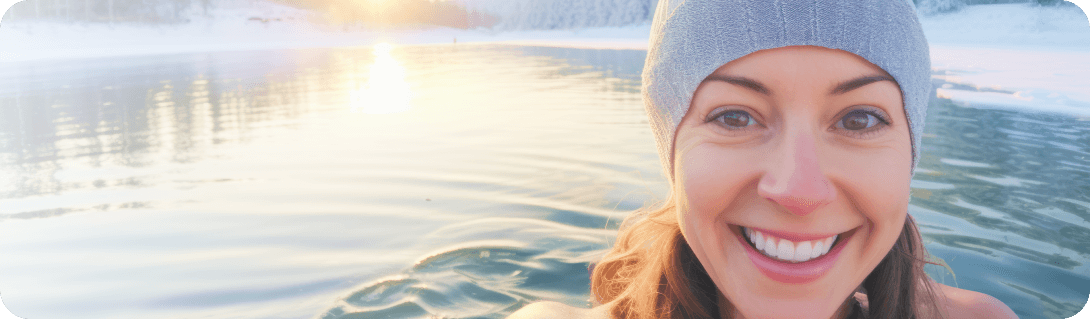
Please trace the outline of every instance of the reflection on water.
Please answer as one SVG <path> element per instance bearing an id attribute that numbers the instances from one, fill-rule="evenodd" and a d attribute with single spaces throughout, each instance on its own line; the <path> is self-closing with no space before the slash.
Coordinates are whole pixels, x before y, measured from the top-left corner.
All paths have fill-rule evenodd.
<path id="1" fill-rule="evenodd" d="M 214 61 L 207 56 L 180 56 L 164 61 L 149 58 L 32 65 L 20 68 L 10 66 L 3 71 L 4 78 L 13 84 L 0 88 L 0 142 L 4 150 L 0 158 L 3 167 L 16 172 L 0 192 L 0 199 L 57 194 L 69 190 L 148 185 L 165 164 L 195 162 L 201 160 L 212 146 L 249 140 L 254 129 L 267 122 L 277 122 L 297 116 L 308 108 L 314 91 L 306 89 L 317 79 L 303 76 L 283 81 L 274 73 L 264 74 L 253 66 L 235 66 L 244 62 L 279 67 L 285 62 L 241 54 L 224 54 Z"/>
<path id="2" fill-rule="evenodd" d="M 378 59 L 373 48 L 203 54 L 18 65 L 0 68 L 0 109 L 0 167 L 6 179 L 0 192 L 0 255 L 0 273 L 5 275 L 4 297 L 11 310 L 31 316 L 115 317 L 120 313 L 150 317 L 310 317 L 334 305 L 355 286 L 395 274 L 425 256 L 438 255 L 455 246 L 470 249 L 496 238 L 472 232 L 458 239 L 442 227 L 468 221 L 529 225 L 566 230 L 533 242 L 564 246 L 554 252 L 592 250 L 568 246 L 581 240 L 577 227 L 597 234 L 617 223 L 626 211 L 642 206 L 659 194 L 657 158 L 644 119 L 636 79 L 609 75 L 611 68 L 588 68 L 577 59 L 642 62 L 640 51 L 550 56 L 529 48 L 493 46 L 392 47 L 389 55 L 402 66 L 404 80 L 412 89 L 412 109 L 382 116 L 352 111 L 352 93 L 367 85 Z M 508 240 L 503 247 L 528 247 L 531 237 Z M 66 307 L 56 307 L 56 299 L 66 300 Z M 563 291 L 585 290 L 574 284 Z M 602 130 L 603 124 L 623 129 Z"/>
<path id="3" fill-rule="evenodd" d="M 373 48 L 221 53 L 0 65 L 0 238 L 0 273 L 7 308 L 27 317 L 225 317 L 419 318 L 431 316 L 500 318 L 534 300 L 552 300 L 586 307 L 589 291 L 587 265 L 605 252 L 624 214 L 667 195 L 638 89 L 645 52 L 483 45 L 379 46 Z M 1067 116 L 984 109 L 935 98 L 929 113 L 920 168 L 913 182 L 911 212 L 919 221 L 929 250 L 952 266 L 956 277 L 941 269 L 928 269 L 937 280 L 997 296 L 1024 318 L 1066 318 L 1081 308 L 1090 289 L 1090 185 L 1090 120 Z"/>
<path id="4" fill-rule="evenodd" d="M 366 86 L 354 91 L 352 97 L 352 106 L 354 111 L 372 114 L 380 114 L 397 113 L 406 111 L 410 108 L 411 92 L 405 80 L 405 70 L 391 55 L 393 46 L 387 43 L 382 43 L 375 46 L 373 50 L 375 58 L 374 62 L 370 67 L 369 75 Z"/>

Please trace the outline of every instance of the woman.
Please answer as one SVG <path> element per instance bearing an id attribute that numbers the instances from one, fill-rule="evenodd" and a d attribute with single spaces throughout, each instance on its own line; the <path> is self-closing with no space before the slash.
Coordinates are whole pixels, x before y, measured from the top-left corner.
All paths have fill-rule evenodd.
<path id="1" fill-rule="evenodd" d="M 814 2 L 660 0 L 653 24 L 650 49 L 644 72 L 644 94 L 662 161 L 671 180 L 672 196 L 661 208 L 632 215 L 622 228 L 615 245 L 592 272 L 592 295 L 601 305 L 587 311 L 553 303 L 532 304 L 510 318 L 596 317 L 601 318 L 1016 318 L 1008 307 L 991 296 L 934 283 L 922 270 L 927 256 L 916 225 L 907 213 L 911 176 L 917 162 L 926 104 L 931 94 L 929 50 L 911 4 L 903 0 Z"/>

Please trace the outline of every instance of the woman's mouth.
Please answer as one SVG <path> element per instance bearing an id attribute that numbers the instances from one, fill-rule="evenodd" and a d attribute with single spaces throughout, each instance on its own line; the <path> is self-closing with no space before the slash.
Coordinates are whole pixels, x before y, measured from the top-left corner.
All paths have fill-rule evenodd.
<path id="1" fill-rule="evenodd" d="M 747 242 L 760 253 L 768 257 L 784 262 L 797 263 L 812 260 L 828 253 L 831 247 L 836 243 L 837 235 L 812 240 L 798 241 L 794 241 L 783 238 L 751 228 L 741 227 L 745 235 Z"/>
<path id="2" fill-rule="evenodd" d="M 771 279 L 781 282 L 795 284 L 802 284 L 816 280 L 832 268 L 847 242 L 858 228 L 834 235 L 812 235 L 776 232 L 765 230 L 738 226 L 736 235 L 746 249 L 747 255 L 757 269 Z"/>

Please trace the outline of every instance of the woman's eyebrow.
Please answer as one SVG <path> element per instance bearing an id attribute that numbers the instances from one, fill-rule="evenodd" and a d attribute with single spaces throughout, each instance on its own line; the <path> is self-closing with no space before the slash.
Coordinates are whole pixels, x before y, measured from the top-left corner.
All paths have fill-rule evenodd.
<path id="1" fill-rule="evenodd" d="M 748 78 L 739 76 L 721 75 L 713 74 L 704 79 L 702 82 L 715 81 L 720 81 L 744 87 L 765 95 L 770 95 L 770 90 L 758 81 Z M 868 75 L 842 82 L 830 91 L 830 95 L 840 95 L 850 91 L 872 83 L 883 81 L 888 81 L 896 83 L 894 79 L 885 75 Z"/>
<path id="2" fill-rule="evenodd" d="M 711 74 L 701 82 L 703 83 L 710 81 L 720 81 L 744 87 L 765 95 L 770 95 L 770 91 L 762 84 L 755 80 L 743 77 L 735 76 Z"/>
<path id="3" fill-rule="evenodd" d="M 894 79 L 885 75 L 870 75 L 868 76 L 864 76 L 846 81 L 842 82 L 830 91 L 829 95 L 840 95 L 852 90 L 856 89 L 869 84 L 881 81 L 888 81 L 896 83 Z"/>

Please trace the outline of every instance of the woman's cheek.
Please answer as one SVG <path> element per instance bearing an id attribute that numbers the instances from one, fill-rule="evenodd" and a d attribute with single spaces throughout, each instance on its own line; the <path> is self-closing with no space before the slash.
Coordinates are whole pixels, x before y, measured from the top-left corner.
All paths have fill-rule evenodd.
<path id="1" fill-rule="evenodd" d="M 709 147 L 695 147 L 686 150 L 678 159 L 678 169 L 675 173 L 680 182 L 682 198 L 690 205 L 690 211 L 707 212 L 721 205 L 727 200 L 726 196 L 731 182 L 728 177 L 729 173 L 727 159 L 713 150 Z"/>
<path id="2" fill-rule="evenodd" d="M 856 197 L 855 201 L 860 204 L 871 204 L 888 209 L 892 207 L 907 207 L 911 178 L 911 165 L 912 161 L 910 145 L 907 137 L 902 140 L 895 140 L 889 143 L 895 145 L 904 147 L 884 147 L 862 148 L 832 146 L 827 148 L 829 155 L 821 160 L 822 169 L 829 178 L 853 194 L 843 194 Z"/>
<path id="3" fill-rule="evenodd" d="M 851 152 L 840 152 L 839 156 L 833 156 L 826 168 L 838 183 L 842 196 L 864 215 L 871 225 L 871 234 L 864 243 L 863 263 L 877 263 L 892 246 L 902 229 L 908 207 L 911 175 L 911 158 L 909 152 L 893 149 L 879 149 L 866 152 L 855 151 Z"/>
<path id="4" fill-rule="evenodd" d="M 682 149 L 675 161 L 677 168 L 674 175 L 678 179 L 676 185 L 681 188 L 675 193 L 679 195 L 682 217 L 685 221 L 704 223 L 710 226 L 723 218 L 722 214 L 729 214 L 728 208 L 733 204 L 742 200 L 739 196 L 750 183 L 746 179 L 752 179 L 756 168 L 757 155 L 747 151 L 711 143 L 706 143 Z"/>

